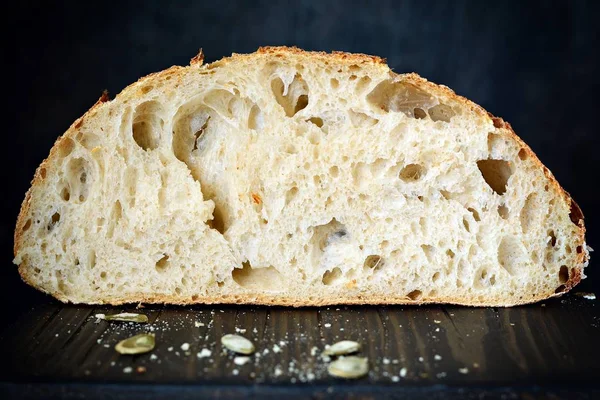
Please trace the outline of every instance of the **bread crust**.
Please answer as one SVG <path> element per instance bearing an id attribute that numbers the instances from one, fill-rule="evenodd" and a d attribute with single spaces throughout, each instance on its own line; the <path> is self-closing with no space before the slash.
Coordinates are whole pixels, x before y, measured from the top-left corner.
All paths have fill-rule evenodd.
<path id="1" fill-rule="evenodd" d="M 424 87 L 438 96 L 458 102 L 470 110 L 491 120 L 497 132 L 512 137 L 533 161 L 537 167 L 542 169 L 548 181 L 571 210 L 571 219 L 577 226 L 577 237 L 573 245 L 580 250 L 585 248 L 585 232 L 584 217 L 582 211 L 569 194 L 564 190 L 551 172 L 539 159 L 533 151 L 514 131 L 509 123 L 493 115 L 480 106 L 462 96 L 458 95 L 450 88 L 430 82 L 414 73 L 396 74 L 389 69 L 385 59 L 375 56 L 334 51 L 333 53 L 304 51 L 296 47 L 260 47 L 253 54 L 235 54 L 207 65 L 203 65 L 204 57 L 202 50 L 191 59 L 189 67 L 173 66 L 165 70 L 145 76 L 123 90 L 119 98 L 139 89 L 140 84 L 145 84 L 154 80 L 160 80 L 169 75 L 174 76 L 190 68 L 214 69 L 232 63 L 272 57 L 293 57 L 301 61 L 311 62 L 317 59 L 328 63 L 369 65 L 387 70 L 392 78 L 410 83 L 419 87 Z M 228 295 L 197 297 L 183 302 L 179 296 L 137 294 L 121 298 L 115 298 L 108 302 L 93 302 L 89 304 L 106 304 L 117 305 L 131 303 L 208 304 L 241 304 L 280 305 L 298 307 L 346 304 L 350 305 L 383 304 L 411 304 L 448 303 L 469 306 L 483 306 L 490 302 L 470 301 L 462 297 L 457 297 L 411 300 L 402 296 L 395 297 L 385 296 L 365 296 L 355 295 L 330 299 L 315 299 L 284 297 L 278 294 L 248 294 L 242 295 Z M 14 235 L 14 256 L 22 246 L 24 228 L 31 204 L 32 190 L 42 182 L 47 168 L 66 139 L 72 137 L 85 121 L 110 102 L 107 92 L 104 92 L 97 102 L 81 117 L 75 121 L 65 133 L 57 139 L 48 156 L 36 170 L 30 187 L 21 206 Z M 578 252 L 576 265 L 570 266 L 569 278 L 556 292 L 532 295 L 528 298 L 517 299 L 513 302 L 495 302 L 499 306 L 511 306 L 531 303 L 564 294 L 578 284 L 584 276 L 583 269 L 590 257 L 587 251 Z M 17 268 L 24 282 L 64 302 L 70 301 L 60 293 L 49 291 L 36 285 L 29 273 L 27 261 L 23 260 Z"/>

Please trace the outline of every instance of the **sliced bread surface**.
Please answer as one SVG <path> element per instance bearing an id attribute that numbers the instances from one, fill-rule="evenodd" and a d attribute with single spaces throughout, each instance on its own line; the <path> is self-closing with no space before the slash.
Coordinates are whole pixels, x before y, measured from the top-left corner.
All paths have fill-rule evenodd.
<path id="1" fill-rule="evenodd" d="M 186 67 L 174 67 L 138 80 L 110 102 L 105 95 L 59 139 L 37 171 L 22 206 L 15 232 L 15 261 L 25 282 L 66 302 L 96 304 L 146 303 L 238 303 L 288 305 L 450 303 L 469 305 L 508 306 L 536 301 L 565 293 L 581 280 L 589 258 L 581 210 L 507 123 L 444 86 L 433 84 L 415 74 L 395 74 L 380 58 L 357 54 L 305 52 L 296 48 L 268 47 L 248 55 L 235 55 L 204 66 L 202 53 Z"/>

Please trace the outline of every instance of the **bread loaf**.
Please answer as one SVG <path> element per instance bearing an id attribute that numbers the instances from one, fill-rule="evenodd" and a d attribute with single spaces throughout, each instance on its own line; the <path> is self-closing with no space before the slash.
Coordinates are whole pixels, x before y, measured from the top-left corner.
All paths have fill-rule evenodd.
<path id="1" fill-rule="evenodd" d="M 147 303 L 236 303 L 288 305 L 453 303 L 467 305 L 508 306 L 536 301 L 565 293 L 581 280 L 588 261 L 582 212 L 508 123 L 448 89 L 413 74 L 394 74 L 381 58 L 357 54 L 304 52 L 298 49 L 276 47 L 230 57 L 204 66 L 202 53 L 186 67 L 174 67 L 146 77 L 126 88 L 110 102 L 105 95 L 59 139 L 37 171 L 22 206 L 15 232 L 15 262 L 24 281 L 64 302 L 96 304 Z"/>

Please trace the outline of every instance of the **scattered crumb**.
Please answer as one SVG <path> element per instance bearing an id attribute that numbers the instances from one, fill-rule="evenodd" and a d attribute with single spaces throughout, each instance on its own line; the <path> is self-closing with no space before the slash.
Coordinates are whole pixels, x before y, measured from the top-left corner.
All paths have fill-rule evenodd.
<path id="1" fill-rule="evenodd" d="M 146 367 L 142 366 L 138 366 L 136 369 L 136 371 L 138 374 L 142 374 L 146 372 Z"/>
<path id="2" fill-rule="evenodd" d="M 440 328 L 438 327 L 434 330 L 437 332 L 441 331 L 440 330 Z"/>
<path id="3" fill-rule="evenodd" d="M 277 377 L 281 375 L 282 375 L 283 371 L 282 370 L 279 366 L 276 366 L 274 372 L 275 377 Z"/>
<path id="4" fill-rule="evenodd" d="M 170 352 L 173 351 L 173 347 L 171 347 L 173 346 L 169 347 L 166 349 Z"/>
<path id="5" fill-rule="evenodd" d="M 433 322 L 436 324 L 440 324 L 442 322 L 439 320 L 434 320 Z"/>
<path id="6" fill-rule="evenodd" d="M 382 360 L 383 364 L 386 365 L 390 364 L 390 359 L 384 357 Z"/>
<path id="7" fill-rule="evenodd" d="M 110 365 L 113 366 L 115 366 L 116 362 L 115 361 L 111 361 Z"/>
<path id="8" fill-rule="evenodd" d="M 126 367 L 123 369 L 123 373 L 129 374 L 130 373 L 133 371 L 132 367 Z"/>
<path id="9" fill-rule="evenodd" d="M 446 372 L 439 372 L 441 373 L 437 373 L 436 376 L 439 379 L 444 378 L 448 375 L 447 374 Z"/>
<path id="10" fill-rule="evenodd" d="M 510 323 L 510 326 L 515 326 L 515 324 L 514 323 Z"/>
<path id="11" fill-rule="evenodd" d="M 246 356 L 236 356 L 234 359 L 234 364 L 241 366 L 242 366 L 248 362 L 250 361 L 250 357 Z"/>
<path id="12" fill-rule="evenodd" d="M 464 368 L 460 368 L 459 367 L 458 372 L 462 374 L 467 374 L 469 373 L 469 369 L 465 367 Z"/>
<path id="13" fill-rule="evenodd" d="M 111 346 L 108 344 L 104 344 L 103 347 L 108 348 Z"/>
<path id="14" fill-rule="evenodd" d="M 156 360 L 158 358 L 155 354 L 151 354 L 150 356 L 150 360 Z"/>
<path id="15" fill-rule="evenodd" d="M 190 347 L 189 343 L 186 342 L 181 345 L 181 350 L 186 351 L 188 351 Z"/>
<path id="16" fill-rule="evenodd" d="M 210 357 L 212 353 L 211 350 L 204 348 L 198 353 L 197 352 L 197 357 L 199 358 L 203 358 Z"/>
<path id="17" fill-rule="evenodd" d="M 315 356 L 318 352 L 319 349 L 315 346 L 311 349 L 310 355 L 311 353 L 311 356 Z"/>
<path id="18" fill-rule="evenodd" d="M 329 323 L 325 323 L 324 326 L 326 328 L 330 328 L 331 326 L 331 324 Z"/>
<path id="19" fill-rule="evenodd" d="M 194 324 L 196 328 L 197 327 L 203 327 L 204 325 L 204 323 L 197 321 L 196 320 Z"/>
<path id="20" fill-rule="evenodd" d="M 418 360 L 419 362 L 423 362 L 424 360 L 424 358 L 423 357 L 419 357 Z"/>
<path id="21" fill-rule="evenodd" d="M 258 331 L 256 327 L 253 328 L 253 333 L 258 333 Z"/>
<path id="22" fill-rule="evenodd" d="M 274 344 L 273 347 L 273 351 L 274 353 L 278 353 L 282 352 L 281 347 L 276 344 Z"/>
<path id="23" fill-rule="evenodd" d="M 442 360 L 442 357 L 440 355 L 436 354 L 435 356 L 434 354 L 434 360 L 438 361 Z"/>
<path id="24" fill-rule="evenodd" d="M 582 297 L 588 300 L 596 300 L 596 296 L 595 293 L 589 292 L 576 292 L 575 295 L 578 296 Z"/>
<path id="25" fill-rule="evenodd" d="M 407 373 L 407 369 L 406 367 L 402 367 L 399 373 L 400 377 L 404 378 L 405 376 L 406 378 Z"/>
<path id="26" fill-rule="evenodd" d="M 84 375 L 88 376 L 92 373 L 88 370 L 85 370 L 84 373 Z"/>
<path id="27" fill-rule="evenodd" d="M 392 376 L 391 378 L 392 382 L 399 382 L 400 378 L 397 376 Z"/>
<path id="28" fill-rule="evenodd" d="M 246 329 L 241 328 L 237 328 L 236 326 L 235 331 L 238 333 L 246 333 Z"/>
<path id="29" fill-rule="evenodd" d="M 233 375 L 238 375 L 239 373 L 240 372 L 236 369 L 232 370 L 232 372 Z"/>
<path id="30" fill-rule="evenodd" d="M 474 368 L 479 368 L 479 364 L 476 362 L 474 362 L 473 365 Z"/>

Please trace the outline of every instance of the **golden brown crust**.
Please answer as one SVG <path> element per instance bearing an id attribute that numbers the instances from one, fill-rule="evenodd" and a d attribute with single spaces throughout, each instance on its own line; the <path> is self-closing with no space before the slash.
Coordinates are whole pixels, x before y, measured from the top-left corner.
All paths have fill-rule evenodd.
<path id="1" fill-rule="evenodd" d="M 509 136 L 517 141 L 527 156 L 531 158 L 537 167 L 542 169 L 549 183 L 560 197 L 571 210 L 571 219 L 578 227 L 578 234 L 574 245 L 578 250 L 577 264 L 571 267 L 568 281 L 552 293 L 536 294 L 528 298 L 516 299 L 513 303 L 499 302 L 493 304 L 500 306 L 510 306 L 535 302 L 566 293 L 581 281 L 583 274 L 582 265 L 589 260 L 588 252 L 582 250 L 585 246 L 585 230 L 583 213 L 573 199 L 560 185 L 554 176 L 541 162 L 531 148 L 516 135 L 510 124 L 486 111 L 482 107 L 455 93 L 448 87 L 432 83 L 414 73 L 400 75 L 390 72 L 391 76 L 425 88 L 441 97 L 445 97 L 460 103 L 471 111 L 489 118 L 498 132 Z M 280 295 L 248 294 L 244 297 L 231 295 L 214 297 L 196 297 L 185 300 L 175 296 L 161 295 L 152 296 L 138 294 L 120 298 L 115 298 L 108 302 L 96 302 L 95 304 L 155 303 L 186 304 L 204 303 L 282 305 L 298 307 L 343 304 L 411 304 L 448 303 L 472 306 L 490 305 L 490 301 L 482 302 L 477 300 L 469 301 L 459 297 L 429 299 L 425 298 L 414 301 L 402 296 L 395 297 L 383 296 L 365 296 L 339 297 L 333 300 L 280 297 Z M 246 55 L 236 54 L 207 65 L 203 65 L 204 55 L 201 50 L 189 63 L 193 66 L 209 69 L 218 68 L 228 63 L 241 59 L 250 59 L 257 57 L 295 57 L 312 60 L 318 59 L 328 63 L 371 65 L 388 69 L 385 59 L 375 56 L 338 52 L 309 52 L 293 47 L 261 47 L 255 53 Z M 36 170 L 31 187 L 26 194 L 17 220 L 14 238 L 14 251 L 15 257 L 22 243 L 23 229 L 27 223 L 25 219 L 31 206 L 32 189 L 42 181 L 49 161 L 53 159 L 63 141 L 74 134 L 97 109 L 109 100 L 106 91 L 95 104 L 80 118 L 74 122 L 64 135 L 58 138 L 49 155 Z M 175 74 L 187 68 L 174 66 L 168 69 L 143 77 L 127 88 L 123 92 L 154 79 L 159 80 Z M 42 291 L 50 294 L 61 301 L 68 302 L 67 298 L 59 292 L 52 293 L 36 284 L 29 275 L 27 263 L 24 259 L 19 266 L 19 273 L 24 281 Z"/>

